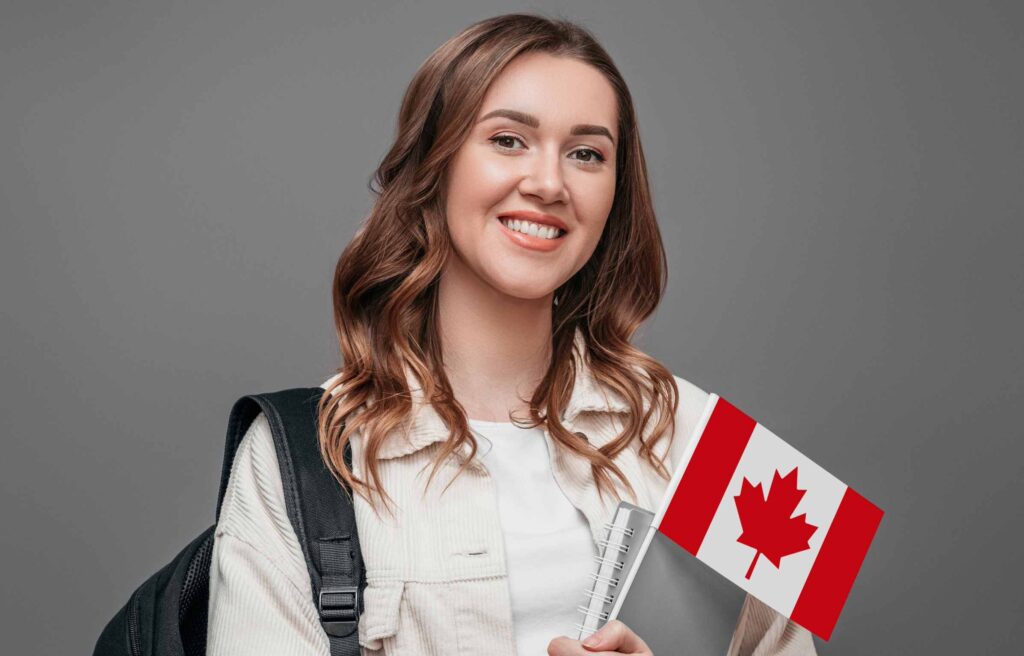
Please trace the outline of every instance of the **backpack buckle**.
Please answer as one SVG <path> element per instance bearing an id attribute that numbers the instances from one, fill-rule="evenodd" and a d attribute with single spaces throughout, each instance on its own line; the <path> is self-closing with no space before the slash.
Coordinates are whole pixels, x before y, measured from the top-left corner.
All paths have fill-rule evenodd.
<path id="1" fill-rule="evenodd" d="M 358 601 L 358 586 L 330 586 L 320 589 L 318 601 L 318 611 L 323 628 L 327 634 L 336 637 L 345 637 L 357 630 L 359 614 Z"/>

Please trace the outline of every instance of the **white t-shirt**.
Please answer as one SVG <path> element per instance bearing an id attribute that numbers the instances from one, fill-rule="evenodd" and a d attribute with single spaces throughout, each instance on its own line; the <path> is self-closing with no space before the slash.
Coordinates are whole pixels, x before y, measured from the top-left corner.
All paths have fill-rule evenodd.
<path id="1" fill-rule="evenodd" d="M 499 512 L 504 538 L 516 643 L 519 656 L 543 656 L 551 639 L 563 635 L 575 637 L 574 625 L 582 619 L 576 609 L 582 602 L 594 564 L 593 556 L 597 553 L 586 518 L 566 497 L 553 477 L 547 445 L 542 428 L 523 429 L 511 423 L 468 419 L 469 425 L 478 440 L 478 456 L 490 474 L 496 486 Z"/>

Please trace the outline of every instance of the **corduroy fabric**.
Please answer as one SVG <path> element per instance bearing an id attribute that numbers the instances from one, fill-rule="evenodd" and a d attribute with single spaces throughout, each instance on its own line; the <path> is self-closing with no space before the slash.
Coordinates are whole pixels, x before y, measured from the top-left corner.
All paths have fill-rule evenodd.
<path id="1" fill-rule="evenodd" d="M 493 481 L 479 462 L 469 467 L 441 494 L 459 466 L 455 461 L 442 467 L 430 488 L 423 489 L 433 458 L 448 430 L 413 384 L 414 419 L 407 433 L 390 437 L 380 464 L 381 481 L 397 505 L 396 516 L 378 515 L 360 495 L 355 497 L 356 517 L 367 580 L 358 636 L 365 656 L 516 654 L 502 532 Z M 211 570 L 208 653 L 214 655 L 269 653 L 329 656 L 329 645 L 312 604 L 310 581 L 300 547 L 287 516 L 273 442 L 265 416 L 254 421 L 237 454 L 216 533 Z M 815 654 L 811 634 L 749 596 L 741 611 L 729 655 L 802 656 Z M 577 360 L 577 378 L 563 421 L 598 446 L 618 435 L 626 406 L 620 398 L 597 383 L 582 360 Z M 552 459 L 552 472 L 568 499 L 585 515 L 596 545 L 619 500 L 599 495 L 587 461 L 556 447 L 545 431 Z M 667 465 L 678 461 L 709 394 L 677 376 L 680 404 Z M 668 482 L 637 456 L 636 449 L 627 449 L 615 460 L 637 491 L 636 504 L 655 509 Z M 352 442 L 355 473 L 361 474 L 361 439 L 357 432 Z"/>

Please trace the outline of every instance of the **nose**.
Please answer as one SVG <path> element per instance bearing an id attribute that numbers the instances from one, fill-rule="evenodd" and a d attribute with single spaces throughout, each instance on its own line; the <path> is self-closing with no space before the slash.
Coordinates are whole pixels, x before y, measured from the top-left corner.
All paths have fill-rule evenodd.
<path id="1" fill-rule="evenodd" d="M 550 203 L 568 200 L 568 194 L 562 169 L 561 156 L 556 152 L 540 152 L 530 159 L 527 170 L 519 185 L 519 190 L 522 194 L 534 196 L 546 203 Z"/>

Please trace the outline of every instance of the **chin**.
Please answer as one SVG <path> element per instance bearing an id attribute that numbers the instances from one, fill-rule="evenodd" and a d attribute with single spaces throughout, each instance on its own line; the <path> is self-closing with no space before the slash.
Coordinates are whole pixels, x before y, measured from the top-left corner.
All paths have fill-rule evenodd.
<path id="1" fill-rule="evenodd" d="M 535 300 L 542 299 L 550 295 L 558 288 L 558 284 L 551 282 L 544 282 L 536 280 L 535 274 L 533 280 L 523 280 L 525 276 L 515 276 L 502 280 L 492 280 L 491 285 L 495 290 L 505 295 L 522 300 Z"/>

